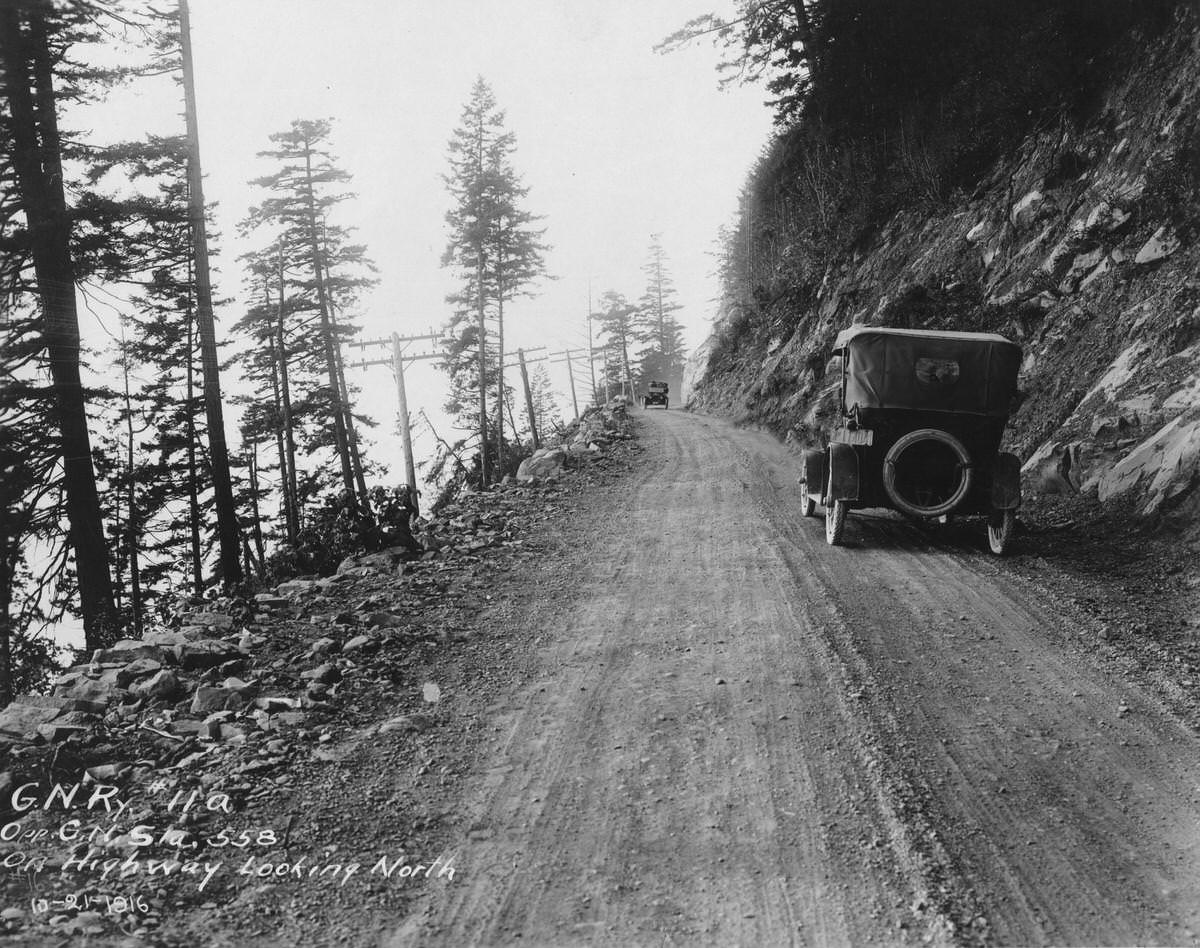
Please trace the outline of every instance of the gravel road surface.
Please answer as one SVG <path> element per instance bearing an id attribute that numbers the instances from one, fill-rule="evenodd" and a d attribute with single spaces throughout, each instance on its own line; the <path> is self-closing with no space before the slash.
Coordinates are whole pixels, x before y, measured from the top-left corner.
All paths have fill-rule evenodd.
<path id="1" fill-rule="evenodd" d="M 800 518 L 793 459 L 773 438 L 681 411 L 638 412 L 644 450 L 620 505 L 611 506 L 576 557 L 574 590 L 549 608 L 524 611 L 540 643 L 528 683 L 491 710 L 483 752 L 466 781 L 455 884 L 437 887 L 385 944 L 1120 944 L 1193 944 L 1200 925 L 1200 740 L 1147 690 L 1104 662 L 1086 625 L 985 549 L 982 526 L 974 548 L 876 512 L 851 513 L 844 548 L 825 546 L 822 520 Z"/>

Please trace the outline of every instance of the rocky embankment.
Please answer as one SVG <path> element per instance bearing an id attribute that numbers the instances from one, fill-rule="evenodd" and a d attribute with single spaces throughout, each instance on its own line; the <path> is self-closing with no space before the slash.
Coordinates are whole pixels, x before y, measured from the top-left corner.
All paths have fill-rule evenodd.
<path id="1" fill-rule="evenodd" d="M 569 515 L 570 499 L 614 467 L 624 468 L 632 433 L 623 409 L 588 413 L 560 445 L 540 450 L 513 482 L 486 492 L 467 493 L 413 526 L 424 552 L 398 547 L 346 559 L 333 576 L 298 576 L 247 599 L 182 599 L 170 624 L 98 651 L 57 677 L 49 694 L 23 697 L 0 713 L 0 824 L 0 883 L 6 896 L 0 914 L 0 941 L 61 944 L 63 936 L 132 936 L 130 944 L 196 944 L 194 910 L 218 910 L 252 880 L 232 877 L 231 855 L 278 854 L 292 832 L 300 840 L 305 813 L 319 808 L 297 800 L 314 768 L 338 762 L 363 741 L 413 741 L 436 724 L 441 692 L 435 679 L 439 658 L 471 645 L 477 610 L 491 602 L 503 569 L 538 557 L 526 538 L 555 518 Z M 203 887 L 206 867 L 226 863 Z M 334 840 L 324 849 L 329 856 L 346 842 Z M 429 825 L 397 827 L 414 835 Z"/>
<path id="2" fill-rule="evenodd" d="M 1116 82 L 1088 120 L 1044 130 L 992 171 L 976 190 L 938 207 L 901 212 L 828 263 L 811 306 L 798 311 L 785 296 L 751 305 L 727 303 L 705 350 L 691 371 L 694 405 L 758 424 L 800 441 L 816 440 L 833 410 L 836 388 L 823 372 L 836 332 L 852 324 L 1001 332 L 1025 346 L 1020 386 L 1026 398 L 1012 422 L 1009 446 L 1024 459 L 1027 492 L 1092 496 L 1108 509 L 1124 511 L 1200 536 L 1200 278 L 1200 37 L 1190 16 L 1175 31 L 1152 43 L 1131 73 Z"/>

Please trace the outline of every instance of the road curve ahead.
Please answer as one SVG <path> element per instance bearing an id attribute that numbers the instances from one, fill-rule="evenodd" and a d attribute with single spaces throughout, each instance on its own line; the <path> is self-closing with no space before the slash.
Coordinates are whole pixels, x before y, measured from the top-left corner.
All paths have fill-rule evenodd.
<path id="1" fill-rule="evenodd" d="M 826 547 L 822 520 L 799 517 L 793 459 L 771 438 L 698 415 L 639 411 L 643 452 L 621 509 L 612 509 L 575 564 L 577 591 L 564 609 L 526 611 L 543 638 L 537 674 L 490 723 L 496 734 L 471 779 L 458 856 L 462 879 L 433 891 L 430 902 L 384 944 L 854 945 L 871 944 L 1194 944 L 1200 924 L 1200 740 L 1150 695 L 1107 666 L 1086 647 L 1089 631 L 983 550 L 942 543 L 896 519 L 851 514 L 845 548 Z"/>

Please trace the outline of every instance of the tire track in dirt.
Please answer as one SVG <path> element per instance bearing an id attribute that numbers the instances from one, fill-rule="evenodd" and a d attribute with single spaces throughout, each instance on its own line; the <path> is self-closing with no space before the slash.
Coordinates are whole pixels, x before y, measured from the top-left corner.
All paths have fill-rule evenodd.
<path id="1" fill-rule="evenodd" d="M 889 517 L 852 515 L 848 549 L 825 549 L 819 520 L 803 524 L 786 515 L 786 490 L 765 486 L 774 527 L 797 545 L 796 571 L 816 578 L 844 621 L 824 627 L 835 649 L 872 687 L 864 708 L 888 741 L 890 758 L 922 812 L 908 815 L 939 835 L 937 847 L 922 846 L 944 864 L 939 875 L 958 879 L 945 899 L 961 927 L 978 910 L 990 929 L 960 929 L 960 935 L 1020 944 L 1193 944 L 1200 906 L 1198 786 L 1200 765 L 1196 736 L 1152 696 L 1095 662 L 1079 645 L 1086 634 L 987 555 L 931 542 L 911 526 Z M 778 485 L 789 464 L 768 444 L 762 450 L 763 485 Z"/>
<path id="2" fill-rule="evenodd" d="M 622 508 L 593 513 L 581 527 L 581 547 L 568 561 L 545 567 L 575 573 L 578 591 L 566 607 L 543 615 L 534 596 L 513 589 L 514 614 L 545 639 L 537 675 L 494 712 L 494 739 L 468 787 L 456 860 L 462 879 L 440 889 L 385 944 L 854 944 L 887 942 L 1182 943 L 1191 941 L 1197 905 L 1197 740 L 1147 694 L 1110 674 L 1079 648 L 1054 607 L 992 560 L 943 545 L 900 522 L 851 515 L 848 549 L 827 549 L 819 520 L 799 520 L 792 459 L 770 438 L 699 416 L 642 412 L 644 453 Z"/>

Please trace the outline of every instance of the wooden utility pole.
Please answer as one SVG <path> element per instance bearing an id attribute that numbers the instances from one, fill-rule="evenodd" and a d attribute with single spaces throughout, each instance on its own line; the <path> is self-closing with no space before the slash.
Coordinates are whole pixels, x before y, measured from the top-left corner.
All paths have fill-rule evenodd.
<path id="1" fill-rule="evenodd" d="M 633 396 L 633 388 L 628 356 L 628 348 L 625 340 L 623 336 L 622 341 L 622 356 L 624 368 L 625 379 L 625 383 L 628 387 L 628 396 L 632 402 Z"/>
<path id="2" fill-rule="evenodd" d="M 576 354 L 582 359 L 584 351 L 582 348 L 576 349 L 569 348 L 550 354 L 550 361 L 554 364 L 566 364 L 568 368 L 569 378 L 571 388 L 572 400 L 576 418 L 580 417 L 576 391 L 576 381 L 574 375 L 574 358 Z M 598 355 L 592 352 L 589 347 L 588 354 L 589 370 L 594 383 L 594 363 L 597 358 L 605 358 L 602 354 Z M 593 387 L 593 403 L 595 389 Z"/>
<path id="3" fill-rule="evenodd" d="M 588 350 L 589 368 L 591 380 L 591 394 L 589 400 L 590 403 L 594 403 L 597 396 L 597 390 L 594 366 L 595 366 L 595 358 L 593 338 L 593 328 L 591 284 L 589 279 L 588 292 L 587 329 L 588 333 Z"/>
<path id="4" fill-rule="evenodd" d="M 578 419 L 579 413 L 574 376 L 573 364 L 571 360 L 571 352 L 569 349 L 565 352 L 568 369 L 573 407 L 574 417 Z"/>
<path id="5" fill-rule="evenodd" d="M 410 487 L 415 506 L 417 492 L 416 483 L 415 463 L 412 447 L 410 420 L 408 409 L 404 373 L 404 362 L 402 344 L 398 334 L 393 333 L 391 337 L 393 369 L 398 396 L 399 421 L 405 462 L 406 482 Z"/>
<path id="6" fill-rule="evenodd" d="M 397 391 L 400 430 L 406 473 L 406 483 L 409 488 L 414 515 L 419 513 L 419 493 L 417 484 L 404 372 L 404 362 L 443 357 L 441 353 L 427 353 L 416 355 L 405 354 L 403 343 L 419 340 L 435 340 L 441 337 L 435 333 L 403 337 L 393 332 L 390 338 L 351 343 L 356 347 L 363 348 L 388 345 L 391 349 L 390 360 L 381 359 L 351 363 L 351 367 L 364 368 L 371 365 L 387 364 L 392 367 Z"/>
<path id="7" fill-rule="evenodd" d="M 189 148 L 188 167 L 189 212 L 195 265 L 197 326 L 201 345 L 201 355 L 211 471 L 217 515 L 221 570 L 224 582 L 228 585 L 239 583 L 243 579 L 240 555 L 239 531 L 231 484 L 227 447 L 224 428 L 210 278 L 194 84 L 194 73 L 190 34 L 190 20 L 187 0 L 179 0 L 182 65 L 185 102 L 185 117 Z"/>
<path id="8" fill-rule="evenodd" d="M 518 354 L 524 392 L 533 445 L 535 450 L 541 447 L 536 425 L 536 420 L 525 358 L 525 353 L 524 349 L 518 349 Z"/>
<path id="9" fill-rule="evenodd" d="M 579 353 L 581 357 L 584 350 L 568 348 L 551 354 L 551 363 L 556 364 L 567 364 L 573 405 L 576 419 L 580 416 L 576 391 L 576 381 L 574 377 L 574 364 L 573 353 Z M 591 369 L 594 377 L 594 356 L 589 350 L 589 362 L 592 362 Z"/>

